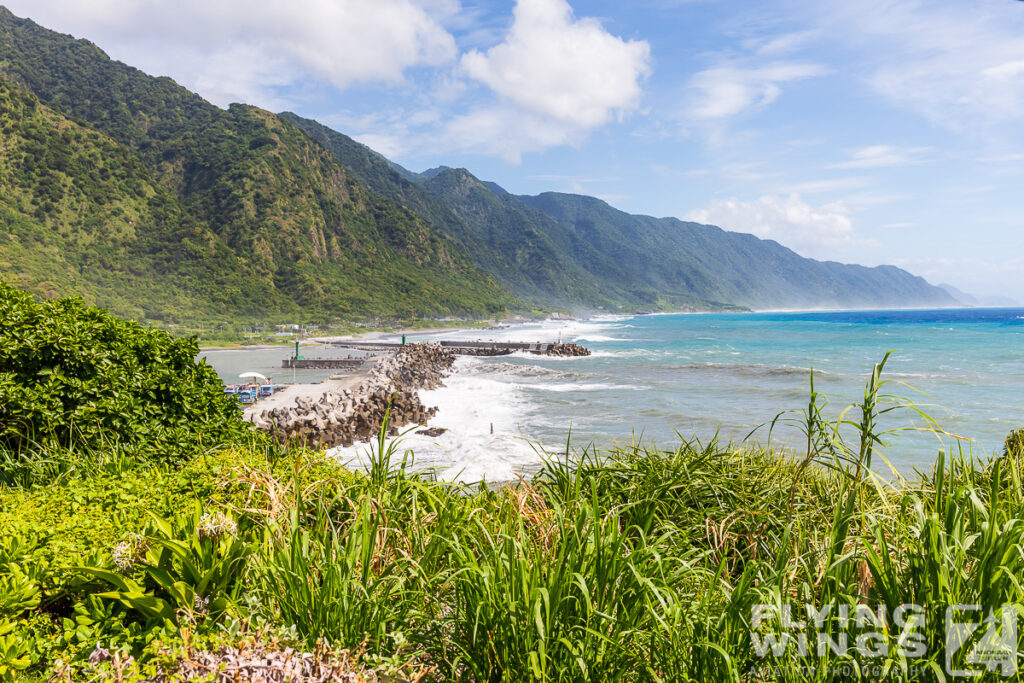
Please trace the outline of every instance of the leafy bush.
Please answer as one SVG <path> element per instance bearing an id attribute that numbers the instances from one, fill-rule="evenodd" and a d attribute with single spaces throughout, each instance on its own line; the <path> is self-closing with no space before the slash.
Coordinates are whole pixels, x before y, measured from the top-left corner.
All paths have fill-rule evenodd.
<path id="1" fill-rule="evenodd" d="M 198 349 L 194 339 L 175 339 L 165 333 L 112 317 L 101 309 L 87 307 L 81 300 L 72 298 L 36 303 L 30 296 L 0 283 L 0 318 L 5 322 L 0 331 L 0 448 L 22 456 L 42 444 L 93 450 L 115 446 L 148 459 L 176 459 L 199 448 L 235 440 L 247 432 L 235 400 L 223 394 L 221 382 L 211 367 L 195 360 Z M 18 461 L 9 457 L 1 472 L 7 476 Z"/>
<path id="2" fill-rule="evenodd" d="M 1004 445 L 1004 454 L 1009 455 L 1024 455 L 1024 428 L 1012 431 L 1006 438 Z"/>
<path id="3" fill-rule="evenodd" d="M 172 627 L 185 617 L 192 622 L 208 617 L 219 618 L 236 599 L 241 588 L 251 548 L 240 536 L 239 525 L 234 518 L 221 512 L 205 513 L 198 503 L 190 514 L 177 515 L 170 521 L 154 518 L 155 530 L 151 536 L 132 535 L 115 547 L 112 556 L 114 572 L 102 567 L 87 567 L 82 570 L 86 575 L 112 585 L 115 590 L 97 594 L 97 597 L 116 601 L 151 625 Z"/>

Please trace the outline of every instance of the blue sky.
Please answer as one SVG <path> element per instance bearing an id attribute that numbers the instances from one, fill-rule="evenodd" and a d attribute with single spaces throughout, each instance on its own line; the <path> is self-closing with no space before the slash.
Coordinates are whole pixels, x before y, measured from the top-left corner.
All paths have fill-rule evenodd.
<path id="1" fill-rule="evenodd" d="M 239 101 L 310 116 L 361 140 L 415 171 L 438 165 L 462 166 L 519 194 L 555 190 L 595 195 L 626 211 L 699 220 L 777 240 L 806 256 L 867 264 L 892 263 L 979 295 L 1007 295 L 1024 302 L 1024 84 L 1024 2 L 1017 0 L 779 0 L 770 3 L 753 0 L 520 0 L 516 2 L 393 0 L 7 0 L 12 12 L 97 43 L 111 55 L 156 75 L 168 75 L 220 105 Z"/>

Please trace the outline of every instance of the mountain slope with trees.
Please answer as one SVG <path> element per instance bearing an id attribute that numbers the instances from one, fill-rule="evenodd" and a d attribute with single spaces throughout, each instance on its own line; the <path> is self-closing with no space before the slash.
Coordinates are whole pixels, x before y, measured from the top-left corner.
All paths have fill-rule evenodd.
<path id="1" fill-rule="evenodd" d="M 592 243 L 610 245 L 601 250 L 607 251 L 619 245 L 617 259 L 627 270 L 661 292 L 682 285 L 706 298 L 756 308 L 784 307 L 789 308 L 829 307 L 848 308 L 954 305 L 956 301 L 945 291 L 904 270 L 891 266 L 867 267 L 805 258 L 772 240 L 764 240 L 750 234 L 726 231 L 716 226 L 624 213 L 593 197 L 549 192 L 536 196 L 522 196 L 517 199 L 555 220 L 565 229 Z"/>
<path id="2" fill-rule="evenodd" d="M 19 286 L 45 294 L 95 291 L 93 302 L 121 311 L 139 306 L 175 320 L 183 315 L 224 313 L 258 317 L 300 313 L 329 316 L 473 314 L 490 316 L 518 304 L 491 276 L 472 265 L 463 247 L 434 233 L 418 215 L 369 190 L 349 175 L 328 151 L 291 123 L 258 108 L 236 104 L 223 111 L 166 78 L 154 78 L 109 58 L 93 44 L 47 30 L 0 9 L 0 74 L 11 92 L 21 91 L 42 101 L 55 118 L 71 119 L 90 141 L 104 139 L 104 147 L 89 154 L 124 158 L 153 195 L 165 198 L 170 213 L 164 224 L 198 226 L 206 251 L 198 265 L 167 255 L 178 276 L 144 266 L 155 257 L 147 243 L 159 226 L 144 213 L 133 231 L 107 231 L 105 237 L 121 253 L 138 254 L 144 265 L 114 289 L 93 282 L 104 275 L 92 266 L 79 267 L 77 281 L 63 275 L 44 283 L 25 263 L 46 261 L 45 250 L 4 250 L 0 276 L 19 279 Z M 42 201 L 43 210 L 22 218 L 47 234 L 51 251 L 64 252 L 65 240 L 66 217 L 55 204 Z M 150 291 L 180 290 L 191 305 L 183 309 L 146 294 Z M 21 173 L 17 160 L 5 149 L 13 183 Z M 13 135 L 21 135 L 21 117 L 9 117 Z M 131 197 L 131 188 L 118 188 Z"/>
<path id="3" fill-rule="evenodd" d="M 772 241 L 682 221 L 627 214 L 591 197 L 550 193 L 534 197 L 516 196 L 463 170 L 441 167 L 417 175 L 342 134 L 291 113 L 276 115 L 246 104 L 220 109 L 167 78 L 156 78 L 109 58 L 94 44 L 50 31 L 0 8 L 0 92 L 5 141 L 0 160 L 0 212 L 9 228 L 0 234 L 0 276 L 42 296 L 75 293 L 127 316 L 169 320 L 218 315 L 268 318 L 286 315 L 348 317 L 468 314 L 491 315 L 526 306 L 622 311 L 754 307 L 855 307 L 954 304 L 950 294 L 895 267 L 868 268 L 806 259 Z"/>
<path id="4" fill-rule="evenodd" d="M 479 180 L 467 170 L 442 167 L 416 174 L 397 166 L 378 153 L 347 136 L 311 120 L 287 112 L 282 114 L 332 151 L 342 165 L 373 190 L 392 199 L 425 218 L 432 228 L 465 246 L 478 266 L 491 273 L 514 294 L 539 303 L 618 310 L 765 308 L 845 307 L 953 305 L 957 302 L 948 293 L 907 272 L 891 266 L 873 268 L 807 259 L 771 240 L 674 219 L 629 215 L 591 197 L 547 192 L 535 197 L 513 195 L 494 184 Z"/>

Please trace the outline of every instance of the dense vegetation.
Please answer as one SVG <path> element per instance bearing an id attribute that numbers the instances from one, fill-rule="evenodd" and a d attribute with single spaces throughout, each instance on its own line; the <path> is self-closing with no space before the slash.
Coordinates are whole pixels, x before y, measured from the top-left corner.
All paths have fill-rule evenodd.
<path id="1" fill-rule="evenodd" d="M 580 305 L 595 308 L 616 308 L 620 300 L 620 292 L 615 287 L 606 291 L 545 236 L 524 213 L 524 207 L 505 207 L 500 198 L 479 181 L 460 178 L 452 184 L 451 193 L 442 192 L 438 182 L 429 186 L 422 184 L 425 178 L 397 167 L 369 148 L 344 135 L 311 120 L 287 112 L 281 116 L 296 124 L 328 149 L 346 169 L 372 190 L 397 202 L 421 217 L 437 233 L 446 236 L 465 247 L 477 265 L 495 276 L 502 285 L 521 298 L 546 306 Z"/>
<path id="2" fill-rule="evenodd" d="M 472 266 L 463 248 L 433 233 L 421 219 L 392 201 L 372 193 L 345 172 L 331 154 L 290 123 L 266 111 L 239 105 L 223 111 L 165 78 L 155 78 L 110 59 L 90 43 L 54 33 L 0 9 L 0 102 L 5 144 L 0 159 L 0 209 L 11 228 L 0 235 L 0 276 L 42 296 L 72 293 L 130 316 L 177 321 L 224 314 L 263 320 L 301 313 L 308 318 L 470 314 L 491 316 L 518 305 L 490 276 Z"/>
<path id="3" fill-rule="evenodd" d="M 38 304 L 28 295 L 0 283 L 0 402 L 0 448 L 7 457 L 0 480 L 9 483 L 34 470 L 40 460 L 53 470 L 57 454 L 81 451 L 124 455 L 142 461 L 175 460 L 192 456 L 197 450 L 231 441 L 246 432 L 236 401 L 223 393 L 223 385 L 211 367 L 194 361 L 198 349 L 193 339 L 172 339 L 168 334 L 115 318 L 100 309 L 87 307 L 79 299 L 57 299 Z"/>
<path id="4" fill-rule="evenodd" d="M 497 487 L 443 483 L 381 432 L 367 467 L 351 471 L 319 452 L 279 447 L 237 428 L 237 411 L 220 400 L 212 370 L 191 360 L 195 346 L 115 319 L 73 300 L 34 304 L 27 295 L 4 288 L 0 311 L 11 324 L 0 344 L 0 424 L 0 680 L 20 676 L 80 680 L 192 679 L 226 666 L 228 678 L 264 671 L 268 661 L 297 662 L 337 680 L 470 681 L 946 680 L 944 612 L 951 605 L 982 605 L 964 618 L 980 624 L 990 608 L 1024 604 L 1024 455 L 1014 434 L 1002 456 L 988 462 L 940 455 L 934 470 L 886 483 L 875 474 L 895 411 L 915 407 L 887 394 L 882 362 L 869 376 L 862 404 L 828 421 L 823 398 L 812 391 L 806 411 L 786 416 L 805 431 L 808 447 L 798 460 L 766 449 L 691 441 L 669 450 L 639 445 L 600 452 L 549 454 L 530 479 Z M 796 633 L 852 642 L 869 633 L 872 645 L 807 657 L 792 643 L 772 655 L 763 638 Z M 824 608 L 821 624 L 795 626 L 783 606 Z M 169 433 L 178 457 L 170 460 L 120 446 L 130 441 L 161 450 Z M 39 428 L 19 431 L 8 418 L 26 405 Z M 897 607 L 906 603 L 923 606 L 910 636 Z M 99 420 L 97 431 L 68 431 L 85 416 Z M 986 632 L 982 628 L 954 660 L 959 666 Z M 1019 638 L 1002 656 L 1021 657 Z M 908 655 L 908 637 L 921 647 Z"/>

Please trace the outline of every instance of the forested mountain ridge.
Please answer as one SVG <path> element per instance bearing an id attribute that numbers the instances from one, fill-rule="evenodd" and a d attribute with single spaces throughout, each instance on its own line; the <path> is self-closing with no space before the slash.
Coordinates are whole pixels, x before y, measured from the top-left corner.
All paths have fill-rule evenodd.
<path id="1" fill-rule="evenodd" d="M 465 246 L 476 264 L 494 275 L 512 294 L 546 306 L 611 310 L 667 309 L 684 308 L 707 309 L 732 308 L 727 302 L 708 300 L 687 291 L 670 293 L 637 283 L 635 275 L 618 267 L 614 253 L 602 254 L 591 245 L 562 229 L 554 220 L 491 183 L 482 182 L 466 170 L 441 167 L 417 174 L 401 169 L 370 148 L 315 121 L 284 112 L 281 116 L 295 123 L 328 148 L 349 171 L 369 187 L 423 216 L 434 230 Z"/>
<path id="2" fill-rule="evenodd" d="M 83 131 L 97 131 L 107 143 L 97 155 L 115 154 L 128 159 L 155 194 L 167 198 L 176 225 L 196 225 L 203 233 L 208 256 L 200 264 L 185 262 L 185 277 L 176 279 L 162 271 L 145 268 L 127 281 L 134 286 L 112 290 L 93 282 L 102 275 L 91 267 L 79 267 L 77 280 L 59 276 L 44 284 L 26 263 L 45 261 L 44 253 L 27 253 L 24 247 L 0 254 L 1 274 L 38 293 L 92 293 L 92 301 L 119 310 L 141 308 L 162 317 L 219 313 L 259 316 L 301 312 L 331 316 L 467 314 L 492 315 L 519 304 L 486 273 L 472 266 L 463 247 L 433 233 L 420 218 L 392 201 L 366 189 L 339 165 L 332 155 L 294 125 L 264 110 L 239 104 L 222 111 L 166 78 L 154 78 L 109 58 L 93 44 L 49 31 L 0 9 L 0 76 L 46 104 L 49 111 Z M 145 252 L 143 239 L 158 228 L 145 214 L 132 232 L 112 231 L 107 236 L 123 254 Z M 23 219 L 40 227 L 62 223 L 61 216 L 45 209 Z M 183 299 L 175 304 L 147 296 L 150 289 L 183 291 Z M 60 252 L 64 238 L 60 230 L 50 230 L 47 239 Z M 20 134 L 21 116 L 11 116 L 12 134 Z M 8 159 L 14 177 L 20 174 L 19 162 Z"/>
<path id="3" fill-rule="evenodd" d="M 613 292 L 603 293 L 587 275 L 567 260 L 533 224 L 531 220 L 504 206 L 496 196 L 467 172 L 454 178 L 415 174 L 401 169 L 376 152 L 347 136 L 314 121 L 287 112 L 280 115 L 299 126 L 333 153 L 341 164 L 369 188 L 397 202 L 424 219 L 435 232 L 445 235 L 465 247 L 477 266 L 491 273 L 513 294 L 545 306 L 583 306 L 597 308 L 615 308 L 616 298 Z M 447 192 L 458 193 L 457 201 L 448 201 Z"/>
<path id="4" fill-rule="evenodd" d="M 322 317 L 453 314 L 490 315 L 528 306 L 613 311 L 790 307 L 855 307 L 954 304 L 952 296 L 894 267 L 869 268 L 809 260 L 774 242 L 693 223 L 626 214 L 595 198 L 554 193 L 518 197 L 461 169 L 441 167 L 417 175 L 344 135 L 291 113 L 277 115 L 245 104 L 220 109 L 167 78 L 156 78 L 109 58 L 94 44 L 50 31 L 0 8 L 0 74 L 4 139 L 0 162 L 0 218 L 9 228 L 0 232 L 0 276 L 42 296 L 76 293 L 127 316 L 172 319 L 231 314 L 264 318 L 302 313 Z"/>
<path id="5" fill-rule="evenodd" d="M 953 305 L 957 302 L 944 291 L 892 265 L 874 268 L 808 259 L 773 241 L 676 219 L 629 215 L 593 197 L 546 192 L 535 197 L 513 195 L 494 184 L 479 180 L 467 170 L 439 167 L 417 174 L 400 168 L 373 150 L 314 121 L 287 112 L 281 116 L 295 123 L 333 152 L 343 166 L 376 191 L 425 216 L 433 229 L 466 246 L 476 264 L 491 273 L 515 295 L 544 304 L 617 310 L 845 307 Z"/>
<path id="6" fill-rule="evenodd" d="M 534 196 L 518 196 L 519 201 L 551 217 L 566 229 L 595 244 L 626 245 L 618 252 L 617 261 L 651 286 L 665 292 L 681 281 L 706 298 L 756 308 L 803 308 L 826 307 L 851 308 L 953 305 L 957 303 L 947 292 L 900 268 L 885 265 L 874 267 L 819 261 L 801 256 L 777 242 L 712 226 L 678 220 L 629 214 L 612 207 L 602 200 L 586 196 L 549 192 Z"/>

